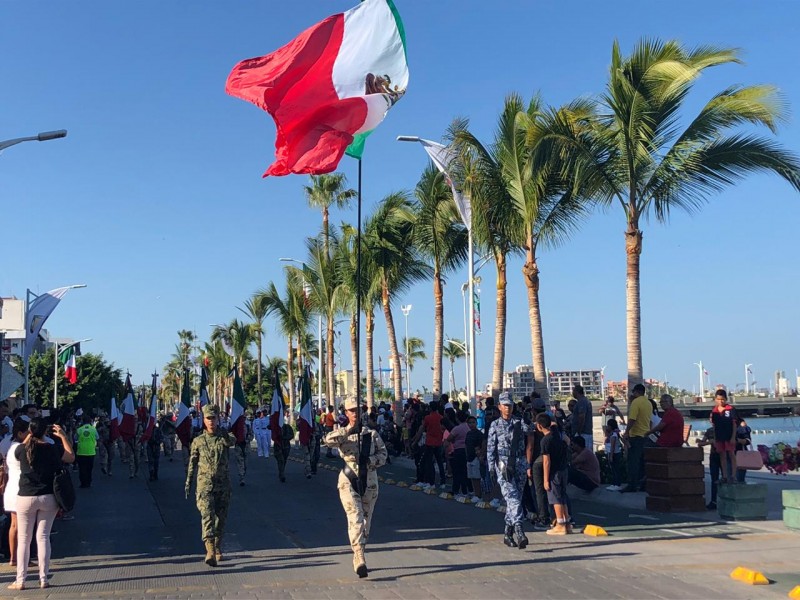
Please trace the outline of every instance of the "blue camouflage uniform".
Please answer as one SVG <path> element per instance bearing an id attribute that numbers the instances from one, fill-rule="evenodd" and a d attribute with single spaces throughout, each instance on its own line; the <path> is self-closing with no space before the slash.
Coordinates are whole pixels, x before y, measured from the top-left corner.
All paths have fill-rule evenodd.
<path id="1" fill-rule="evenodd" d="M 502 495 L 506 502 L 505 524 L 511 526 L 515 526 L 523 522 L 522 494 L 527 476 L 528 463 L 526 459 L 525 446 L 526 439 L 531 430 L 531 426 L 527 424 L 517 415 L 512 415 L 508 420 L 498 418 L 492 422 L 488 432 L 487 449 L 488 460 L 496 475 Z M 514 427 L 519 427 L 515 465 L 509 465 L 512 452 L 512 443 Z"/>

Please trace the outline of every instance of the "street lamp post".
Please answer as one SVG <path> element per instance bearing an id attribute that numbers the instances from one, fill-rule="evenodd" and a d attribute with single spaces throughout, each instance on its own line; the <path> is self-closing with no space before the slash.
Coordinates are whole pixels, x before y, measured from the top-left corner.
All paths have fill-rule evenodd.
<path id="1" fill-rule="evenodd" d="M 57 382 L 58 384 L 58 360 L 59 352 L 63 352 L 71 347 L 81 343 L 91 341 L 93 338 L 88 338 L 69 343 L 64 345 L 59 348 L 59 343 L 55 341 L 54 348 L 55 353 L 54 358 L 54 382 L 53 405 L 54 409 L 58 407 L 57 401 L 58 397 Z"/>
<path id="2" fill-rule="evenodd" d="M 324 408 L 322 401 L 322 381 L 321 377 L 322 359 L 322 316 L 320 312 L 318 315 L 318 367 L 317 371 L 318 403 L 318 408 Z M 308 265 L 306 263 L 297 259 L 285 257 L 282 257 L 278 259 L 283 262 L 294 262 L 300 264 L 305 269 Z M 326 402 L 330 405 L 335 403 L 334 399 L 330 398 L 326 398 Z M 358 386 L 358 382 L 356 382 L 356 386 Z"/>
<path id="3" fill-rule="evenodd" d="M 68 131 L 64 130 L 52 131 L 42 132 L 34 136 L 23 137 L 11 139 L 0 142 L 0 151 L 4 150 L 7 148 L 23 142 L 32 141 L 47 141 L 66 137 Z"/>
<path id="4" fill-rule="evenodd" d="M 410 340 L 408 333 L 408 316 L 412 309 L 412 304 L 400 306 L 405 318 L 406 357 L 406 361 L 407 389 L 407 398 L 410 398 L 411 392 L 410 370 L 409 365 Z"/>
<path id="5" fill-rule="evenodd" d="M 607 367 L 603 366 L 600 371 L 600 376 L 601 398 L 602 400 L 605 404 L 606 397 L 605 393 L 604 376 L 604 372 Z"/>
<path id="6" fill-rule="evenodd" d="M 705 398 L 705 389 L 704 370 L 702 360 L 698 363 L 693 363 L 699 368 L 700 384 L 700 395 L 703 402 Z"/>
<path id="7" fill-rule="evenodd" d="M 749 394 L 750 393 L 749 382 L 749 378 L 750 368 L 754 365 L 750 364 L 746 364 L 744 365 L 745 377 L 745 394 Z"/>
<path id="8" fill-rule="evenodd" d="M 447 341 L 453 344 L 464 352 L 465 358 L 465 362 L 469 363 L 468 362 L 468 350 L 466 345 L 454 340 L 448 336 L 446 337 Z M 451 388 L 451 395 L 453 392 L 453 388 L 455 388 L 455 382 L 453 369 L 451 363 L 451 381 L 452 379 Z M 469 386 L 469 382 L 467 378 L 467 386 Z M 469 374 L 467 370 L 467 376 Z M 469 390 L 468 393 L 469 396 Z"/>

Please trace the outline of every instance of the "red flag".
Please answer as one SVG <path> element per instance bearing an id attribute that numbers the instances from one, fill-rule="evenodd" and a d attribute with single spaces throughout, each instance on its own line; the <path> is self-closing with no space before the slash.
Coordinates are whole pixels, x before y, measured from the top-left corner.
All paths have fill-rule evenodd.
<path id="1" fill-rule="evenodd" d="M 126 395 L 123 401 L 121 422 L 119 426 L 119 434 L 125 442 L 129 441 L 134 438 L 136 430 L 136 413 L 134 401 L 134 393 L 129 374 L 126 378 Z"/>
<path id="2" fill-rule="evenodd" d="M 111 401 L 110 416 L 110 423 L 109 442 L 115 441 L 120 435 L 119 430 L 120 420 L 120 414 L 117 405 L 116 398 L 112 397 Z"/>
<path id="3" fill-rule="evenodd" d="M 191 401 L 191 393 L 188 369 L 185 369 L 181 394 L 181 401 L 178 407 L 178 414 L 176 420 L 176 432 L 184 448 L 188 448 L 191 442 L 192 421 L 190 413 Z"/>
<path id="4" fill-rule="evenodd" d="M 281 387 L 277 370 L 276 368 L 274 374 L 274 389 L 271 407 L 271 412 L 269 422 L 269 426 L 272 436 L 272 440 L 280 445 L 282 428 L 284 424 L 284 412 L 285 408 L 283 400 Z"/>
<path id="5" fill-rule="evenodd" d="M 153 376 L 152 394 L 149 413 L 146 426 L 143 434 L 141 440 L 142 443 L 146 442 L 151 439 L 156 422 L 158 402 L 156 390 L 157 375 Z"/>

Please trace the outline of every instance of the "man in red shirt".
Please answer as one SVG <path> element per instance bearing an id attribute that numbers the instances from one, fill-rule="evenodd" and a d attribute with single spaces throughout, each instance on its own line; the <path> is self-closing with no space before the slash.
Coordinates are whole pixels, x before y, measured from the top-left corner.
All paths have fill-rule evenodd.
<path id="1" fill-rule="evenodd" d="M 443 442 L 444 428 L 442 424 L 442 416 L 439 412 L 439 403 L 433 400 L 430 404 L 430 412 L 423 420 L 421 432 L 425 434 L 425 447 L 423 457 L 423 472 L 427 483 L 435 486 L 435 480 L 434 459 L 438 465 L 441 485 L 444 486 L 446 482 L 446 477 L 444 465 Z"/>
<path id="2" fill-rule="evenodd" d="M 660 399 L 660 405 L 663 411 L 663 414 L 659 423 L 651 429 L 648 435 L 655 433 L 659 434 L 656 444 L 658 447 L 675 448 L 682 447 L 684 442 L 683 436 L 684 422 L 683 416 L 674 406 L 674 401 L 671 395 L 667 394 L 663 394 Z"/>

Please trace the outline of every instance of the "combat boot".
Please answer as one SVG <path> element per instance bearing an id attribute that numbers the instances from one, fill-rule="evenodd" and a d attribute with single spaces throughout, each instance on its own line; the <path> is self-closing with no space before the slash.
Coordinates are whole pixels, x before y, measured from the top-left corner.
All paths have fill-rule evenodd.
<path id="1" fill-rule="evenodd" d="M 517 523 L 514 527 L 516 538 L 518 548 L 522 550 L 528 545 L 528 539 L 525 534 L 521 523 Z"/>
<path id="2" fill-rule="evenodd" d="M 222 537 L 216 537 L 214 541 L 214 553 L 217 564 L 223 561 L 223 557 L 221 548 L 222 548 Z"/>
<path id="3" fill-rule="evenodd" d="M 505 525 L 505 531 L 503 541 L 508 547 L 517 547 L 517 544 L 514 539 L 514 526 L 510 525 Z"/>
<path id="4" fill-rule="evenodd" d="M 209 538 L 204 541 L 206 550 L 205 563 L 210 566 L 216 566 L 217 562 L 215 556 L 215 545 L 214 538 Z"/>
<path id="5" fill-rule="evenodd" d="M 368 570 L 365 562 L 364 547 L 359 545 L 354 551 L 353 563 L 355 572 L 359 578 L 364 578 L 368 576 Z"/>

